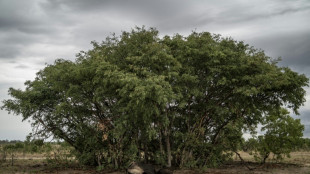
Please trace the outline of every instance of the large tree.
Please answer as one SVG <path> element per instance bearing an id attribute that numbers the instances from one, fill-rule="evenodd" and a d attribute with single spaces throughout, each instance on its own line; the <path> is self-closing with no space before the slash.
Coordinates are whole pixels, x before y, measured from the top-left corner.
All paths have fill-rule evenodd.
<path id="1" fill-rule="evenodd" d="M 266 121 L 265 116 L 274 113 L 284 107 L 289 108 L 298 115 L 298 109 L 305 101 L 305 90 L 302 88 L 308 85 L 308 79 L 286 67 L 278 67 L 277 61 L 265 55 L 263 51 L 255 49 L 241 42 L 211 34 L 207 32 L 198 33 L 194 32 L 186 37 L 180 35 L 159 37 L 158 31 L 154 29 L 136 28 L 129 32 L 124 32 L 118 37 L 113 35 L 101 43 L 93 42 L 93 49 L 79 54 L 75 62 L 64 60 L 56 60 L 54 64 L 49 65 L 39 72 L 35 80 L 25 82 L 26 90 L 10 88 L 8 93 L 14 98 L 5 100 L 2 108 L 31 120 L 36 134 L 43 136 L 53 136 L 64 140 L 76 149 L 78 159 L 85 164 L 97 165 L 113 165 L 118 168 L 131 160 L 143 160 L 161 164 L 183 166 L 199 166 L 216 164 L 225 158 L 225 151 L 230 151 L 234 146 L 230 143 L 236 144 L 240 143 L 243 131 L 253 130 L 260 123 Z"/>

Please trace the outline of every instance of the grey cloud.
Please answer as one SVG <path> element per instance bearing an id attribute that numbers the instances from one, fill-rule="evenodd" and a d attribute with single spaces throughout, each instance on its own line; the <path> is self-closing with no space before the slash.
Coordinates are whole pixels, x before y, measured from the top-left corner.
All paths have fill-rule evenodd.
<path id="1" fill-rule="evenodd" d="M 310 125 L 305 125 L 305 128 L 303 133 L 303 137 L 306 138 L 310 138 Z"/>
<path id="2" fill-rule="evenodd" d="M 260 19 L 264 19 L 268 18 L 275 17 L 291 13 L 295 13 L 305 11 L 310 10 L 310 4 L 309 6 L 295 7 L 296 8 L 288 6 L 281 9 L 272 8 L 268 10 L 267 9 L 265 13 L 259 12 L 258 14 L 256 10 L 250 11 L 250 10 L 245 13 L 242 14 L 244 15 L 233 16 L 232 18 L 228 17 L 223 18 L 225 22 L 233 23 L 236 22 L 241 22 L 254 21 Z M 222 17 L 227 16 L 229 15 L 225 13 L 222 16 Z M 269 12 L 270 11 L 272 12 Z"/>
<path id="3" fill-rule="evenodd" d="M 1 114 L 0 121 L 0 140 L 6 140 L 4 139 L 13 140 L 24 140 L 27 135 L 31 132 L 31 129 L 30 124 L 25 121 L 23 123 L 21 117 L 13 116 L 13 114 L 9 115 L 6 111 L 0 110 L 0 116 Z"/>
<path id="4" fill-rule="evenodd" d="M 63 12 L 79 14 L 85 16 L 90 15 L 90 19 L 97 18 L 98 22 L 102 22 L 102 25 L 105 25 L 107 21 L 101 21 L 100 15 L 116 21 L 122 21 L 125 23 L 132 21 L 136 22 L 131 27 L 135 25 L 146 25 L 161 28 L 165 28 L 166 25 L 171 25 L 176 24 L 174 28 L 178 28 L 182 25 L 178 25 L 178 23 L 182 23 L 183 25 L 187 22 L 191 22 L 197 16 L 192 13 L 195 7 L 190 1 L 181 0 L 177 1 L 178 0 L 166 1 L 162 0 L 158 1 L 145 0 L 127 1 L 114 0 L 104 1 L 95 0 L 85 1 L 79 0 L 57 1 L 50 0 L 45 3 L 41 6 L 48 11 L 59 10 Z M 194 16 L 189 20 L 187 20 L 188 16 Z"/>
<path id="5" fill-rule="evenodd" d="M 250 2 L 246 3 L 243 1 L 239 1 L 238 7 L 237 5 L 231 6 L 234 7 L 227 10 L 226 10 L 221 13 L 222 18 L 227 19 L 226 21 L 234 22 L 243 21 L 262 19 L 284 15 L 301 12 L 310 10 L 310 1 L 293 1 L 289 0 L 283 1 L 284 0 L 280 0 L 276 1 L 263 1 L 258 3 L 254 1 L 255 2 Z"/>
<path id="6" fill-rule="evenodd" d="M 310 10 L 310 5 L 308 6 L 303 6 L 295 8 L 290 8 L 290 7 L 286 9 L 283 9 L 279 11 L 271 13 L 269 16 L 273 16 L 282 15 L 286 14 L 299 12 L 307 10 Z"/>
<path id="7" fill-rule="evenodd" d="M 5 0 L 1 0 L 0 3 L 0 31 L 3 30 L 14 30 L 19 28 L 20 27 L 28 25 L 33 26 L 39 23 L 41 19 L 37 17 L 40 17 L 36 15 L 35 16 L 35 11 L 37 11 L 38 10 L 34 8 L 34 2 L 36 1 L 31 1 Z"/>
<path id="8" fill-rule="evenodd" d="M 50 35 L 56 35 L 68 28 L 73 26 L 73 22 L 70 20 L 70 16 L 67 17 L 63 12 L 61 17 L 56 13 L 47 13 L 48 11 L 40 7 L 40 1 L 30 1 L 8 0 L 0 0 L 0 32 L 4 33 L 8 36 L 13 36 L 17 33 L 21 34 L 34 35 L 44 35 L 47 37 Z"/>
<path id="9" fill-rule="evenodd" d="M 301 119 L 303 124 L 310 125 L 310 109 L 306 109 L 308 110 L 302 110 L 300 111 L 300 115 L 296 116 L 293 117 L 295 118 L 300 118 Z"/>
<path id="10" fill-rule="evenodd" d="M 32 33 L 44 32 L 48 32 L 51 27 L 43 27 L 47 25 L 44 21 L 48 21 L 52 24 L 58 23 L 64 25 L 82 25 L 85 16 L 89 20 L 95 19 L 104 26 L 106 22 L 101 20 L 103 16 L 110 18 L 113 21 L 123 20 L 124 22 L 133 21 L 138 25 L 143 24 L 160 28 L 168 32 L 175 30 L 191 30 L 195 28 L 215 23 L 223 25 L 227 25 L 232 23 L 241 22 L 252 21 L 257 19 L 309 10 L 310 4 L 306 1 L 302 1 L 305 6 L 299 4 L 294 6 L 288 1 L 285 3 L 274 1 L 268 7 L 264 2 L 255 4 L 255 6 L 251 3 L 247 1 L 236 1 L 232 2 L 211 0 L 206 2 L 196 1 L 192 2 L 183 0 L 179 1 L 175 0 L 167 1 L 162 0 L 158 1 L 144 0 L 129 1 L 111 0 L 104 1 L 98 0 L 91 0 L 87 1 L 81 0 L 68 0 L 64 1 L 58 0 L 49 0 L 40 2 L 35 10 L 41 12 L 40 21 L 38 17 L 31 20 L 27 18 L 13 22 L 19 25 L 24 25 L 25 21 L 36 24 L 37 23 L 46 24 L 38 27 L 35 25 L 26 25 L 26 27 L 18 26 L 21 31 Z"/>
<path id="11" fill-rule="evenodd" d="M 40 37 L 37 35 L 34 36 L 22 34 L 22 33 L 14 31 L 10 32 L 2 32 L 4 36 L 1 36 L 0 34 L 0 41 L 1 39 L 0 46 L 0 59 L 12 59 L 16 58 L 21 55 L 25 52 L 26 48 L 30 46 L 30 45 L 39 41 L 40 41 Z"/>
<path id="12" fill-rule="evenodd" d="M 158 17 L 180 12 L 184 11 L 184 9 L 190 7 L 192 4 L 185 0 L 173 0 L 169 1 L 161 0 L 156 1 L 148 0 L 123 1 L 121 0 L 108 0 L 104 1 L 100 0 L 91 0 L 87 1 L 81 0 L 68 0 L 64 1 L 58 0 L 49 0 L 45 3 L 40 3 L 45 9 L 60 10 L 69 11 L 77 13 L 82 13 L 86 12 L 87 13 L 91 12 L 94 13 L 98 12 L 107 11 L 112 12 L 110 11 L 124 12 L 122 13 L 132 15 L 128 12 L 136 12 L 140 14 L 145 14 L 146 16 L 153 15 Z"/>
<path id="13" fill-rule="evenodd" d="M 8 141 L 15 140 L 19 140 L 23 141 L 25 140 L 27 135 L 30 133 L 31 133 L 31 129 L 29 128 L 28 127 L 27 131 L 21 129 L 17 130 L 9 130 L 6 128 L 1 128 L 0 131 L 0 140 L 10 140 Z M 5 116 L 8 118 L 9 118 L 9 116 Z M 24 122 L 23 124 L 25 124 Z"/>
<path id="14" fill-rule="evenodd" d="M 271 33 L 264 36 L 252 38 L 249 42 L 255 46 L 256 48 L 260 48 L 266 51 L 266 54 L 274 58 L 281 57 L 282 59 L 279 65 L 293 67 L 296 69 L 301 69 L 306 68 L 310 66 L 310 36 L 310 31 L 303 31 L 299 32 L 293 31 L 290 33 Z"/>
<path id="15" fill-rule="evenodd" d="M 8 45 L 0 44 L 0 59 L 10 59 L 15 58 L 19 55 L 20 55 L 21 52 L 19 46 L 13 45 Z"/>
<path id="16" fill-rule="evenodd" d="M 25 26 L 22 26 L 18 28 L 18 32 L 19 31 L 23 33 L 35 35 L 42 34 L 52 34 L 57 32 L 56 27 L 46 26 L 40 25 L 34 26 L 29 25 Z"/>
<path id="17" fill-rule="evenodd" d="M 22 69 L 29 69 L 30 67 L 26 65 L 22 64 L 15 66 L 15 68 Z"/>
<path id="18" fill-rule="evenodd" d="M 9 18 L 8 18 L 5 16 L 1 16 L 0 19 L 0 29 L 3 30 L 14 29 L 24 25 L 29 24 L 29 21 L 27 22 L 21 19 L 16 17 L 15 19 L 14 16 L 13 16 Z"/>
<path id="19" fill-rule="evenodd" d="M 20 86 L 20 84 L 8 82 L 3 82 L 0 78 L 0 106 L 2 106 L 2 100 L 7 99 L 9 98 L 8 94 L 7 96 L 9 88 L 12 87 L 16 88 L 16 86 Z"/>

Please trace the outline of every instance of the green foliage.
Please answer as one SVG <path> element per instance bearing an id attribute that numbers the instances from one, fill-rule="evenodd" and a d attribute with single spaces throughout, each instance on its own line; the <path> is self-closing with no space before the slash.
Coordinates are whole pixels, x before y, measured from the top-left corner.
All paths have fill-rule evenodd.
<path id="1" fill-rule="evenodd" d="M 253 131 L 257 125 L 263 121 L 270 122 L 271 118 L 266 119 L 266 115 L 270 115 L 285 106 L 292 109 L 298 115 L 298 109 L 305 101 L 305 91 L 303 87 L 307 86 L 309 80 L 304 76 L 292 71 L 288 67 L 277 67 L 277 61 L 265 55 L 263 51 L 255 49 L 241 42 L 211 34 L 207 32 L 198 33 L 194 32 L 186 37 L 180 35 L 159 37 L 159 32 L 153 28 L 148 29 L 138 27 L 129 32 L 124 32 L 118 37 L 113 35 L 101 43 L 93 42 L 93 49 L 78 54 L 75 62 L 60 59 L 38 72 L 35 80 L 25 82 L 26 90 L 10 88 L 9 93 L 13 99 L 4 100 L 1 108 L 18 115 L 22 115 L 24 120 L 29 119 L 33 121 L 32 126 L 36 128 L 35 134 L 40 137 L 47 137 L 52 136 L 63 140 L 75 149 L 77 159 L 84 164 L 119 168 L 125 165 L 131 160 L 163 163 L 163 158 L 168 166 L 172 165 L 193 167 L 216 166 L 231 156 L 227 152 L 238 149 L 242 138 L 242 131 Z M 270 135 L 275 134 L 270 128 Z M 273 126 L 281 126 L 280 122 Z"/>
<path id="2" fill-rule="evenodd" d="M 71 153 L 71 147 L 66 145 L 66 143 L 56 143 L 58 144 L 53 144 L 52 151 L 46 154 L 46 160 L 50 168 L 57 168 L 66 167 L 73 163 L 75 161 L 74 158 L 73 153 Z"/>
<path id="3" fill-rule="evenodd" d="M 295 150 L 301 144 L 303 139 L 301 138 L 303 134 L 304 126 L 301 124 L 299 119 L 295 119 L 289 116 L 289 112 L 285 109 L 281 109 L 278 111 L 276 111 L 265 117 L 265 120 L 262 121 L 262 127 L 261 131 L 265 131 L 265 134 L 257 137 L 257 139 L 252 138 L 247 141 L 244 146 L 248 151 L 254 155 L 255 159 L 265 164 L 266 159 L 273 153 L 273 159 L 277 161 L 282 160 L 284 156 L 290 157 L 289 155 L 291 151 Z"/>
<path id="4" fill-rule="evenodd" d="M 301 141 L 297 146 L 295 150 L 298 151 L 296 150 L 300 150 L 309 151 L 310 149 L 310 139 L 308 138 L 302 138 Z"/>
<path id="5" fill-rule="evenodd" d="M 17 152 L 21 152 L 24 147 L 24 146 L 25 145 L 20 142 L 13 144 L 7 144 L 2 147 L 3 154 L 2 152 L 3 156 L 4 154 L 2 161 L 5 161 L 6 159 L 6 154 L 9 154 L 11 159 L 11 163 L 12 167 L 14 165 L 14 161 L 15 155 Z"/>
<path id="6" fill-rule="evenodd" d="M 36 139 L 38 140 L 34 140 L 32 143 L 36 146 L 39 146 L 40 147 L 44 145 L 44 140 L 40 139 Z"/>

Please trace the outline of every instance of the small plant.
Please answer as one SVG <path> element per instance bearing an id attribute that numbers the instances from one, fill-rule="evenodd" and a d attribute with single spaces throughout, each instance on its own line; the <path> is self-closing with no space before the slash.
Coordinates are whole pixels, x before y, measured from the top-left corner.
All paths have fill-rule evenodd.
<path id="1" fill-rule="evenodd" d="M 1 146 L 0 157 L 0 163 L 2 163 L 6 161 L 6 158 L 7 154 L 6 150 L 4 150 Z"/>
<path id="2" fill-rule="evenodd" d="M 289 113 L 286 109 L 282 109 L 278 112 L 276 112 L 269 115 L 262 121 L 263 126 L 261 130 L 266 131 L 264 135 L 261 135 L 256 138 L 252 138 L 243 143 L 243 149 L 249 152 L 250 155 L 253 155 L 255 160 L 263 164 L 264 164 L 271 154 L 274 154 L 272 159 L 276 162 L 282 161 L 284 157 L 290 157 L 290 152 L 297 148 L 302 140 L 301 138 L 303 134 L 304 126 L 301 124 L 299 119 L 295 119 L 290 116 L 289 117 Z"/>
<path id="3" fill-rule="evenodd" d="M 17 143 L 15 144 L 8 144 L 3 147 L 3 150 L 9 154 L 11 158 L 11 166 L 15 165 L 14 164 L 14 158 L 16 157 L 15 153 L 22 151 L 22 150 L 24 147 L 25 146 L 21 143 Z"/>
<path id="4" fill-rule="evenodd" d="M 54 168 L 55 167 L 65 167 L 72 163 L 74 159 L 73 155 L 70 152 L 70 150 L 68 146 L 61 144 L 57 144 L 53 146 L 53 151 L 49 153 L 46 154 L 46 160 L 49 165 Z"/>

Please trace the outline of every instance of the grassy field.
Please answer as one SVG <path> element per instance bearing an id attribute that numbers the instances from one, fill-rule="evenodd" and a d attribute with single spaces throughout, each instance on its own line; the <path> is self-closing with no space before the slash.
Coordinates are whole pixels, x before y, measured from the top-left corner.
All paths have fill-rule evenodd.
<path id="1" fill-rule="evenodd" d="M 310 152 L 295 152 L 291 153 L 291 158 L 285 158 L 281 163 L 277 163 L 269 159 L 267 164 L 261 165 L 255 163 L 251 163 L 255 160 L 251 156 L 244 152 L 239 152 L 244 159 L 244 160 L 249 162 L 248 166 L 256 169 L 250 170 L 243 164 L 242 164 L 238 158 L 234 158 L 233 162 L 226 164 L 218 168 L 208 169 L 204 171 L 182 170 L 175 170 L 174 173 L 177 174 L 187 174 L 203 173 L 230 174 L 234 173 L 249 174 L 265 174 L 281 173 L 286 174 L 295 173 L 306 174 L 310 174 Z M 11 160 L 8 156 L 6 161 L 0 163 L 0 174 L 36 174 L 45 173 L 68 174 L 105 173 L 116 174 L 120 174 L 125 172 L 123 171 L 98 171 L 94 168 L 86 168 L 77 164 L 73 159 L 68 159 L 59 161 L 55 160 L 49 161 L 49 162 L 45 159 L 47 155 L 41 154 L 15 154 L 15 158 L 13 166 L 12 165 Z M 53 156 L 51 152 L 51 160 Z"/>

